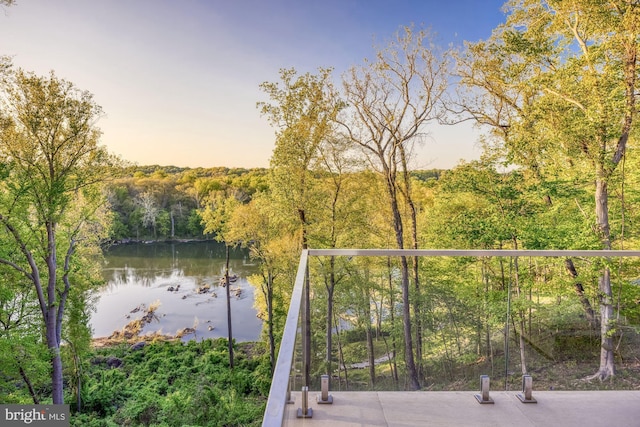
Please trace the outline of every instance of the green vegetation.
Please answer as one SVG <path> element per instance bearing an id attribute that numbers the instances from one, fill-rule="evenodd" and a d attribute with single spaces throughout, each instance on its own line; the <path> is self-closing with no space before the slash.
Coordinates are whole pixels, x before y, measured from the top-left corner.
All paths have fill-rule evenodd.
<path id="1" fill-rule="evenodd" d="M 238 345 L 234 368 L 229 370 L 226 339 L 217 340 L 191 341 L 186 343 L 162 341 L 148 344 L 141 349 L 135 350 L 126 345 L 97 349 L 90 354 L 84 366 L 83 398 L 79 409 L 77 402 L 73 405 L 74 415 L 71 425 L 78 426 L 244 426 L 259 425 L 270 385 L 270 374 L 268 359 L 254 353 L 253 345 L 246 344 Z M 73 395 L 67 401 L 74 402 Z"/>
<path id="2" fill-rule="evenodd" d="M 199 239 L 203 238 L 204 226 L 198 210 L 206 208 L 206 202 L 216 194 L 223 198 L 227 197 L 246 203 L 258 192 L 265 191 L 268 185 L 266 181 L 267 170 L 263 169 L 194 168 L 186 168 L 151 166 L 130 166 L 123 169 L 118 178 L 110 181 L 105 188 L 110 208 L 113 214 L 110 235 L 112 241 L 133 240 L 158 240 L 194 238 Z"/>

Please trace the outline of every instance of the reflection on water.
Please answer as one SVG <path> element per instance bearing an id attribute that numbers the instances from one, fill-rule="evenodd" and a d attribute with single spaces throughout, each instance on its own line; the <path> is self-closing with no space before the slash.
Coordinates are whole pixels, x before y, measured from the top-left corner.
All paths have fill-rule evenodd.
<path id="1" fill-rule="evenodd" d="M 143 311 L 132 312 L 136 307 L 147 306 L 158 300 L 160 305 L 156 312 L 158 319 L 145 327 L 144 332 L 159 331 L 172 334 L 187 327 L 196 329 L 195 339 L 222 337 L 227 337 L 225 288 L 219 285 L 224 272 L 225 254 L 224 245 L 216 242 L 188 242 L 184 243 L 171 243 L 127 244 L 114 247 L 105 253 L 106 264 L 102 271 L 106 285 L 99 291 L 95 311 L 91 320 L 94 337 L 108 336 L 115 330 L 120 330 L 130 321 L 142 317 Z M 253 341 L 259 338 L 262 324 L 253 307 L 254 291 L 245 278 L 256 272 L 257 266 L 248 259 L 248 252 L 241 250 L 235 250 L 231 252 L 230 273 L 238 276 L 238 280 L 231 285 L 232 295 L 232 325 L 234 338 L 239 341 Z M 194 338 L 193 334 L 185 338 Z"/>

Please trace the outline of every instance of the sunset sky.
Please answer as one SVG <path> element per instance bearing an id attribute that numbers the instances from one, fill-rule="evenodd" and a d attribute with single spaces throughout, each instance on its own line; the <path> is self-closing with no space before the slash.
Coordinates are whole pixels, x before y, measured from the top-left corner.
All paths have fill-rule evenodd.
<path id="1" fill-rule="evenodd" d="M 57 76 L 71 81 L 79 88 L 91 92 L 106 114 L 98 123 L 103 132 L 102 142 L 112 152 L 141 165 L 153 164 L 198 167 L 267 167 L 274 145 L 274 131 L 256 109 L 256 102 L 268 100 L 258 87 L 261 82 L 278 80 L 278 69 L 294 67 L 301 73 L 314 72 L 320 67 L 334 67 L 336 79 L 350 66 L 361 64 L 365 57 L 372 57 L 372 44 L 383 44 L 403 25 L 431 27 L 439 44 L 444 47 L 487 38 L 495 27 L 505 19 L 501 10 L 502 0 L 174 0 L 18 0 L 17 5 L 0 10 L 0 55 L 12 55 L 14 65 L 43 75 L 54 69 Z M 420 150 L 414 168 L 451 168 L 462 158 L 469 160 L 479 156 L 478 133 L 468 124 L 430 129 L 431 137 Z"/>

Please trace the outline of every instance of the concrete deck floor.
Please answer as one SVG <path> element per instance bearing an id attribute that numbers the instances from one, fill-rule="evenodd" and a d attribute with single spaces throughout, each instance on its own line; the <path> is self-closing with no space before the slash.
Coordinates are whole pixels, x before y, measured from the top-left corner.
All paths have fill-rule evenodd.
<path id="1" fill-rule="evenodd" d="M 312 419 L 300 419 L 295 416 L 301 405 L 301 392 L 291 393 L 295 404 L 289 404 L 285 410 L 283 425 L 288 427 L 311 426 L 317 427 L 324 426 L 338 427 L 349 426 L 453 426 L 493 427 L 532 426 L 584 427 L 598 426 L 615 427 L 640 427 L 640 391 L 537 391 L 533 390 L 533 397 L 538 403 L 522 403 L 516 396 L 519 392 L 492 391 L 490 395 L 495 404 L 480 404 L 473 395 L 479 392 L 468 391 L 454 392 L 331 392 L 334 404 L 317 404 L 316 399 L 318 392 L 309 392 L 309 404 L 313 411 Z"/>

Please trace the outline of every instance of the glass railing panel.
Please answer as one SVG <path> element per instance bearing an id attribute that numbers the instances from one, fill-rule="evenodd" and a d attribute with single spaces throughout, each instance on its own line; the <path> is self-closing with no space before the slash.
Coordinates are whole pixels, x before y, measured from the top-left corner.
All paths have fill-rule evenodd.
<path id="1" fill-rule="evenodd" d="M 604 251 L 344 250 L 310 250 L 302 255 L 263 426 L 280 425 L 283 416 L 276 407 L 284 404 L 287 387 L 298 393 L 305 384 L 303 350 L 303 286 L 307 264 L 310 287 L 310 380 L 308 385 L 314 396 L 321 388 L 321 375 L 328 375 L 332 391 L 413 390 L 411 362 L 422 390 L 479 390 L 481 376 L 489 375 L 492 390 L 522 391 L 523 375 L 530 376 L 536 390 L 573 390 L 632 389 L 638 385 L 632 376 L 640 345 L 640 251 Z M 599 381 L 607 372 L 600 360 L 603 343 L 610 351 L 612 369 L 617 375 L 604 382 Z M 406 305 L 411 319 L 409 347 L 404 322 Z M 602 314 L 609 319 L 603 329 Z M 418 282 L 414 279 L 417 262 Z M 413 359 L 406 357 L 409 348 Z"/>
<path id="2" fill-rule="evenodd" d="M 496 251 L 483 251 L 479 257 L 472 251 L 460 252 L 452 256 L 445 252 L 419 258 L 419 287 L 415 287 L 411 264 L 413 259 L 409 259 L 409 297 L 413 359 L 422 390 L 477 390 L 481 375 L 490 375 L 493 390 L 522 390 L 522 375 L 531 375 L 539 389 L 603 389 L 602 383 L 587 379 L 599 370 L 600 348 L 600 296 L 599 283 L 606 267 L 611 277 L 613 310 L 610 322 L 614 359 L 622 359 L 636 353 L 623 352 L 638 342 L 637 308 L 640 286 L 637 257 L 594 257 L 600 252 L 518 251 L 519 256 L 495 256 Z M 333 270 L 328 270 L 329 258 L 328 251 L 310 251 L 322 255 L 311 259 L 312 333 L 311 389 L 318 390 L 320 374 L 330 374 L 332 390 L 411 390 L 404 335 L 401 264 L 398 257 L 368 256 L 349 254 L 335 257 Z M 330 300 L 327 284 L 331 279 L 336 283 L 332 298 L 331 359 L 327 359 L 327 314 Z M 625 388 L 624 378 L 616 377 L 604 388 Z M 618 363 L 624 373 L 625 364 Z"/>

